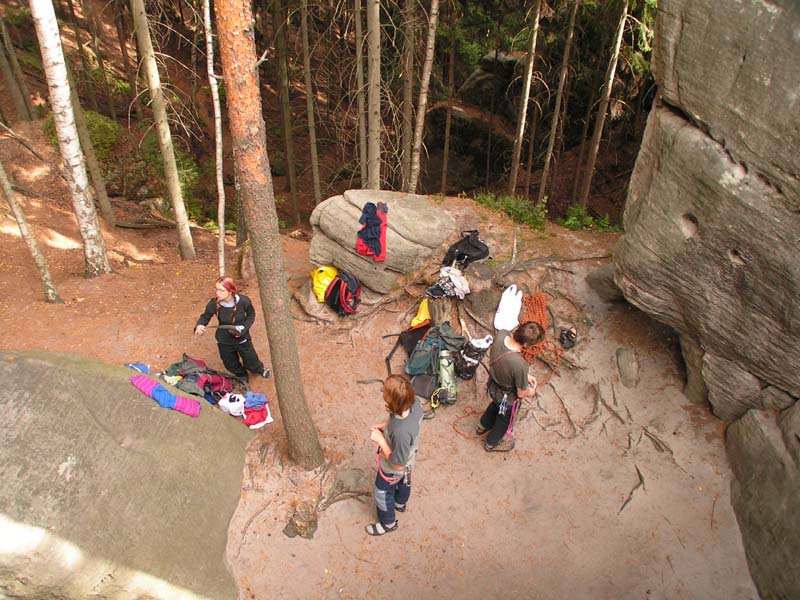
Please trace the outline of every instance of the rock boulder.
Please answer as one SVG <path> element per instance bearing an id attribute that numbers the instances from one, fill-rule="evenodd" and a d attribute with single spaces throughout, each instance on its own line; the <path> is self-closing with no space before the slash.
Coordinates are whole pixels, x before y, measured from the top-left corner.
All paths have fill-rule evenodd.
<path id="1" fill-rule="evenodd" d="M 161 407 L 134 387 L 127 379 L 136 372 L 65 354 L 4 351 L 0 353 L 0 405 L 4 414 L 0 443 L 0 596 L 17 598 L 110 599 L 152 599 L 238 598 L 237 590 L 225 562 L 228 524 L 240 499 L 245 448 L 253 432 L 204 401 L 198 419 Z"/>
<path id="2" fill-rule="evenodd" d="M 444 251 L 442 245 L 453 233 L 455 226 L 453 219 L 437 207 L 435 201 L 425 196 L 393 192 L 370 190 L 350 190 L 341 195 L 329 198 L 318 205 L 313 212 L 310 219 L 313 230 L 313 236 L 309 250 L 309 260 L 316 265 L 332 265 L 355 274 L 363 285 L 376 292 L 386 293 L 402 282 L 402 276 L 422 268 L 435 249 Z M 362 256 L 355 251 L 357 233 L 361 227 L 359 220 L 366 202 L 385 202 L 388 208 L 386 243 L 387 249 L 385 262 L 376 262 L 370 257 Z"/>

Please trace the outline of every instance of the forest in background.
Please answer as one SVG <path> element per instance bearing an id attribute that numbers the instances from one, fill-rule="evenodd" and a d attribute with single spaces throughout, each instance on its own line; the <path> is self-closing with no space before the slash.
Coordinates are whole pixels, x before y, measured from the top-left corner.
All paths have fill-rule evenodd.
<path id="1" fill-rule="evenodd" d="M 569 227 L 607 230 L 616 227 L 599 209 L 597 185 L 589 203 L 595 169 L 624 190 L 629 170 L 609 176 L 611 163 L 617 172 L 628 147 L 632 166 L 644 118 L 649 68 L 642 50 L 648 49 L 653 5 L 622 0 L 605 4 L 574 0 L 552 5 L 540 0 L 531 7 L 492 3 L 445 4 L 440 30 L 439 0 L 425 7 L 411 0 L 399 6 L 371 0 L 353 5 L 290 5 L 281 0 L 254 7 L 245 0 L 219 1 L 214 15 L 210 0 L 169 4 L 131 0 L 96 4 L 91 0 L 31 0 L 29 10 L 19 5 L 4 14 L 0 27 L 3 39 L 0 65 L 17 121 L 43 117 L 64 163 L 59 171 L 69 188 L 83 250 L 86 278 L 112 273 L 97 208 L 107 227 L 119 226 L 110 197 L 154 202 L 173 218 L 182 260 L 197 258 L 189 220 L 211 227 L 216 196 L 216 226 L 221 233 L 234 221 L 238 244 L 249 240 L 271 350 L 276 386 L 292 459 L 309 469 L 324 459 L 303 391 L 279 233 L 281 226 L 302 226 L 311 210 L 334 187 L 433 193 L 455 190 L 534 228 L 543 228 L 562 201 L 561 222 Z M 11 182 L 0 164 L 0 185 L 39 272 L 46 299 L 54 304 L 61 301 L 15 192 L 38 194 Z M 444 110 L 444 135 L 425 125 L 430 109 Z M 217 235 L 219 275 L 226 273 L 225 235 Z M 4 132 L 35 152 L 8 124 L 15 123 L 3 110 Z M 600 148 L 608 112 L 610 116 L 603 153 Z M 441 168 L 432 160 L 441 142 Z M 579 82 L 591 79 L 585 99 Z M 575 114 L 584 114 L 575 138 Z M 447 76 L 439 76 L 446 55 Z M 234 202 L 226 201 L 232 181 Z M 588 52 L 579 45 L 598 45 Z"/>
<path id="2" fill-rule="evenodd" d="M 531 224 L 544 213 L 571 226 L 619 226 L 626 187 L 655 90 L 650 73 L 650 45 L 656 1 L 513 2 L 493 0 L 441 3 L 431 59 L 418 192 L 468 195 L 526 215 L 530 204 Z M 327 2 L 307 4 L 306 31 L 316 152 L 311 152 L 300 1 L 280 0 L 253 4 L 256 47 L 263 55 L 259 68 L 271 169 L 277 181 L 276 201 L 282 226 L 303 224 L 318 198 L 309 177 L 313 162 L 319 170 L 321 198 L 351 187 L 367 187 L 359 138 L 359 98 L 366 85 L 368 24 L 360 3 Z M 141 53 L 135 41 L 132 10 L 126 1 L 63 0 L 54 2 L 67 59 L 111 195 L 141 199 L 164 194 L 164 175 Z M 190 217 L 200 224 L 216 225 L 217 207 L 214 179 L 214 118 L 207 70 L 202 1 L 146 2 L 184 201 Z M 380 188 L 406 190 L 414 124 L 430 36 L 431 4 L 412 1 L 380 4 Z M 45 116 L 49 110 L 44 71 L 29 8 L 20 2 L 5 9 L 4 46 L 9 65 L 18 64 L 34 116 Z M 601 93 L 623 4 L 627 14 L 591 188 L 583 211 L 578 198 Z M 508 187 L 536 8 L 540 19 L 520 161 L 520 174 L 512 191 Z M 236 222 L 230 147 L 223 110 L 224 180 L 229 194 L 227 221 Z M 574 11 L 573 33 L 563 83 L 564 56 Z M 542 194 L 540 183 L 547 154 L 549 175 Z M 0 116 L 6 122 L 18 116 L 7 105 Z M 219 80 L 221 103 L 227 102 L 224 78 Z M 560 90 L 559 119 L 552 123 Z M 443 159 L 447 145 L 450 155 L 446 166 Z M 362 82 L 356 64 L 362 60 Z M 217 57 L 215 72 L 223 75 Z M 441 169 L 449 170 L 444 185 Z"/>

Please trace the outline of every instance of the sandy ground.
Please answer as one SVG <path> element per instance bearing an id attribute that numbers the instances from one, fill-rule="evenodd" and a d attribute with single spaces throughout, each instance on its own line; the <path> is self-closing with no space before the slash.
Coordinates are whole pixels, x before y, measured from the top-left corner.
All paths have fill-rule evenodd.
<path id="1" fill-rule="evenodd" d="M 352 328 L 295 320 L 307 400 L 326 455 L 326 466 L 307 474 L 289 464 L 273 381 L 253 380 L 253 388 L 270 396 L 277 421 L 256 434 L 248 450 L 240 505 L 230 526 L 228 556 L 243 598 L 361 598 L 369 596 L 435 598 L 758 598 L 749 574 L 729 495 L 731 475 L 724 453 L 723 426 L 705 407 L 690 405 L 682 394 L 683 372 L 671 333 L 628 305 L 603 303 L 586 284 L 583 276 L 603 260 L 551 263 L 515 276 L 519 283 L 553 291 L 551 306 L 561 323 L 576 323 L 581 342 L 565 356 L 580 368 L 561 363 L 558 376 L 539 362 L 532 367 L 541 384 L 538 398 L 524 407 L 516 429 L 516 450 L 508 454 L 487 454 L 472 432 L 484 405 L 485 372 L 479 370 L 478 381 L 461 383 L 458 402 L 424 423 L 410 506 L 394 534 L 370 539 L 362 528 L 374 519 L 374 507 L 368 495 L 341 499 L 320 512 L 314 539 L 287 538 L 281 531 L 298 502 L 318 503 L 327 496 L 338 471 L 359 468 L 370 483 L 374 477 L 374 444 L 369 441 L 369 426 L 384 416 L 378 385 L 354 382 L 385 375 L 384 357 L 394 342 L 380 337 L 406 328 L 415 296 L 405 293 L 369 317 L 353 321 Z M 70 351 L 116 364 L 139 360 L 161 369 L 188 352 L 221 367 L 212 337 L 192 337 L 192 327 L 211 292 L 216 270 L 214 235 L 194 229 L 199 260 L 185 264 L 178 260 L 175 233 L 169 229 L 103 231 L 116 273 L 91 280 L 82 279 L 83 260 L 69 200 L 58 177 L 8 139 L 0 139 L 0 158 L 15 182 L 48 193 L 49 199 L 20 197 L 66 305 L 44 303 L 36 272 L 8 209 L 0 213 L 0 348 Z M 544 233 L 518 229 L 518 257 L 548 256 L 579 257 L 602 255 L 615 243 L 615 235 L 568 231 L 551 224 Z M 514 224 L 461 199 L 449 198 L 443 204 L 463 229 L 480 228 L 497 261 L 510 258 Z M 307 241 L 283 239 L 289 283 L 294 288 L 312 269 L 307 260 Z M 639 368 L 639 385 L 628 388 L 621 383 L 614 357 L 619 346 L 635 351 Z M 257 320 L 255 345 L 264 360 L 270 358 L 262 319 Z M 121 221 L 138 214 L 138 208 L 126 202 L 114 203 Z M 241 285 L 261 311 L 255 280 Z M 467 321 L 474 337 L 486 333 L 478 324 Z M 597 401 L 596 384 L 605 403 Z"/>

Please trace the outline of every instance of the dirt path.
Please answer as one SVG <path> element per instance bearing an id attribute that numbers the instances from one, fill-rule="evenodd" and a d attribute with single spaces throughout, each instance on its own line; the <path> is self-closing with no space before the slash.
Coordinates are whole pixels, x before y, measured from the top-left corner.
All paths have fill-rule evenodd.
<path id="1" fill-rule="evenodd" d="M 374 445 L 369 441 L 368 426 L 384 416 L 378 386 L 356 384 L 355 380 L 385 375 L 383 358 L 393 343 L 380 337 L 404 329 L 413 298 L 405 297 L 348 331 L 295 320 L 306 395 L 328 459 L 327 467 L 309 475 L 289 465 L 276 401 L 276 423 L 258 432 L 248 451 L 241 502 L 230 528 L 229 557 L 243 598 L 361 598 L 369 596 L 436 598 L 756 598 L 729 498 L 731 474 L 725 459 L 721 424 L 703 408 L 689 405 L 682 393 L 681 366 L 669 333 L 629 306 L 604 304 L 585 284 L 584 275 L 602 261 L 581 261 L 516 274 L 518 282 L 558 291 L 550 303 L 561 322 L 577 322 L 581 342 L 568 356 L 583 369 L 561 368 L 557 377 L 540 363 L 533 367 L 542 384 L 538 399 L 524 408 L 516 430 L 517 450 L 508 454 L 486 454 L 472 432 L 483 403 L 484 372 L 476 383 L 461 383 L 458 402 L 424 423 L 411 503 L 396 532 L 383 538 L 367 538 L 362 527 L 375 517 L 370 498 L 340 500 L 321 512 L 314 540 L 286 537 L 281 532 L 296 503 L 325 496 L 337 471 L 360 468 L 369 482 L 374 476 Z M 71 351 L 112 363 L 142 361 L 161 369 L 186 351 L 220 366 L 212 338 L 193 338 L 192 326 L 210 292 L 215 272 L 215 238 L 203 230 L 194 230 L 199 260 L 185 264 L 177 260 L 175 233 L 170 230 L 104 230 L 116 273 L 92 280 L 82 279 L 82 256 L 68 198 L 53 171 L 26 156 L 15 143 L 0 139 L 0 158 L 18 183 L 47 193 L 48 199 L 21 198 L 66 305 L 44 304 L 36 273 L 8 210 L 0 214 L 0 312 L 4 314 L 0 348 Z M 545 233 L 519 230 L 519 256 L 595 256 L 613 246 L 615 236 L 569 231 L 550 225 Z M 443 203 L 462 229 L 479 228 L 497 260 L 509 259 L 514 225 L 463 200 L 452 198 Z M 613 357 L 621 345 L 636 351 L 640 383 L 630 389 L 621 384 Z M 289 277 L 309 274 L 307 242 L 283 239 Z M 269 356 L 262 319 L 258 319 L 254 343 L 264 358 Z M 258 379 L 253 387 L 274 399 L 274 383 Z M 256 282 L 243 283 L 261 313 Z M 114 204 L 121 215 L 139 210 L 126 202 Z M 596 383 L 609 407 L 594 403 Z M 472 335 L 484 334 L 471 322 Z"/>

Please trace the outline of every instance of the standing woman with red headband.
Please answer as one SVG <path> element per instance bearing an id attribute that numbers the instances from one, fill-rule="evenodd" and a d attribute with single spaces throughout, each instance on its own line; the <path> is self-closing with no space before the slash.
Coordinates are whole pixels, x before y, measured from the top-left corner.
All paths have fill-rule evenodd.
<path id="1" fill-rule="evenodd" d="M 238 378 L 247 379 L 247 371 L 269 378 L 271 373 L 258 357 L 250 336 L 250 331 L 255 319 L 255 310 L 249 297 L 237 293 L 234 281 L 229 277 L 220 277 L 215 282 L 215 297 L 209 301 L 203 313 L 197 321 L 194 333 L 198 335 L 204 335 L 206 327 L 215 314 L 219 323 L 215 335 L 221 360 L 228 371 Z"/>

